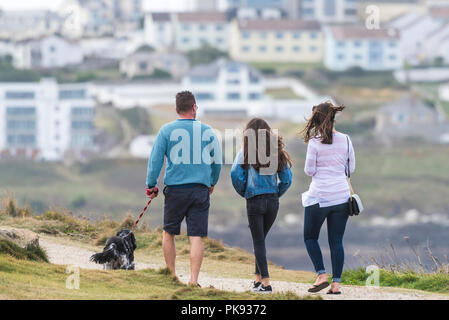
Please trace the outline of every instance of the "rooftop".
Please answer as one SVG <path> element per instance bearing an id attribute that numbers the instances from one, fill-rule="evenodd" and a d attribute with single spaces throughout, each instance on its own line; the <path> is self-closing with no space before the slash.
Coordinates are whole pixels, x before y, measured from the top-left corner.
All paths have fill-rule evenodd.
<path id="1" fill-rule="evenodd" d="M 399 39 L 399 33 L 397 29 L 391 28 L 372 29 L 372 30 L 366 28 L 365 26 L 357 25 L 356 26 L 352 25 L 344 26 L 340 25 L 331 27 L 332 34 L 337 40 L 356 39 Z"/>
<path id="2" fill-rule="evenodd" d="M 228 16 L 226 13 L 213 11 L 212 12 L 208 12 L 204 11 L 206 12 L 182 12 L 178 13 L 178 20 L 181 22 L 227 22 L 228 20 Z"/>
<path id="3" fill-rule="evenodd" d="M 268 31 L 273 30 L 312 30 L 319 31 L 321 28 L 319 22 L 310 20 L 290 20 L 286 19 L 278 20 L 266 20 L 259 19 L 255 20 L 239 20 L 239 30 L 264 30 Z"/>
<path id="4" fill-rule="evenodd" d="M 151 14 L 153 21 L 158 22 L 169 22 L 171 20 L 171 16 L 170 13 L 153 13 Z"/>

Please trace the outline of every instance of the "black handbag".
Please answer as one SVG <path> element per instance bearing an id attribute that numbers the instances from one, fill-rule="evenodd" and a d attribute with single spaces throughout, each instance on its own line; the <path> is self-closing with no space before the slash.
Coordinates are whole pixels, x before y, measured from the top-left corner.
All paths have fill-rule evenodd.
<path id="1" fill-rule="evenodd" d="M 348 157 L 346 174 L 349 187 L 350 191 L 350 197 L 348 201 L 348 206 L 349 216 L 356 216 L 360 214 L 364 209 L 362 202 L 360 198 L 357 194 L 355 194 L 351 184 L 350 177 L 350 156 L 349 143 L 349 139 L 346 135 L 347 141 Z"/>

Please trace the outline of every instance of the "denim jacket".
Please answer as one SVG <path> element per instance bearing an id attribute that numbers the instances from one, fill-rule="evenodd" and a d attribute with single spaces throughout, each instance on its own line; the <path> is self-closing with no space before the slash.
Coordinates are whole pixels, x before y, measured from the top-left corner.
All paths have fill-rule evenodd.
<path id="1" fill-rule="evenodd" d="M 292 181 L 292 173 L 288 165 L 282 171 L 272 175 L 262 175 L 251 166 L 245 169 L 240 165 L 243 163 L 243 153 L 241 150 L 236 157 L 231 172 L 231 177 L 233 186 L 239 195 L 248 199 L 258 195 L 265 194 L 277 193 L 280 198 L 283 195 L 291 185 Z M 279 177 L 279 183 L 277 182 Z"/>

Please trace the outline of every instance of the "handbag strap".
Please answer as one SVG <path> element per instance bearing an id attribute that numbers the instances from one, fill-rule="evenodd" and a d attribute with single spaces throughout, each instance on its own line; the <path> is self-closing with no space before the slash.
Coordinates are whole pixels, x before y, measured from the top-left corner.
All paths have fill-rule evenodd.
<path id="1" fill-rule="evenodd" d="M 349 138 L 346 134 L 347 144 L 348 157 L 347 160 L 347 167 L 345 170 L 346 175 L 347 177 L 348 183 L 350 190 L 350 196 L 352 199 L 352 196 L 354 193 L 350 179 L 350 155 L 349 142 Z"/>

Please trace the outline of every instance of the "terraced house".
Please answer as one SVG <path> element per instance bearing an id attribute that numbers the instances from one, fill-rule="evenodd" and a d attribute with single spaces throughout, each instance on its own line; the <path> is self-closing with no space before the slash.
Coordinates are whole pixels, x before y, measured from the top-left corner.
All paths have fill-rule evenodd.
<path id="1" fill-rule="evenodd" d="M 377 71 L 384 70 L 392 70 L 401 68 L 403 64 L 403 60 L 399 44 L 400 36 L 398 30 L 391 28 L 384 28 L 371 30 L 367 29 L 362 25 L 336 25 L 325 28 L 326 39 L 325 56 L 325 64 L 328 69 L 339 71 L 343 71 L 352 67 L 359 67 L 365 70 L 373 70 Z"/>
<path id="2" fill-rule="evenodd" d="M 316 63 L 321 62 L 323 58 L 324 40 L 320 24 L 316 21 L 294 20 L 235 20 L 232 26 L 231 45 L 230 52 L 232 57 L 236 60 L 250 62 L 283 62 Z"/>
<path id="3" fill-rule="evenodd" d="M 200 48 L 205 45 L 208 45 L 216 48 L 222 51 L 228 51 L 229 45 L 229 24 L 228 13 L 213 11 L 215 12 L 183 12 L 176 14 L 174 23 L 175 45 L 176 49 L 183 51 L 187 51 Z"/>
<path id="4" fill-rule="evenodd" d="M 59 85 L 54 79 L 44 79 L 37 83 L 0 83 L 0 157 L 21 157 L 54 161 L 62 160 L 66 152 L 72 151 L 74 155 L 81 156 L 87 151 L 91 151 L 95 149 L 93 138 L 94 132 L 94 102 L 88 95 L 88 88 L 86 84 L 69 84 Z"/>

